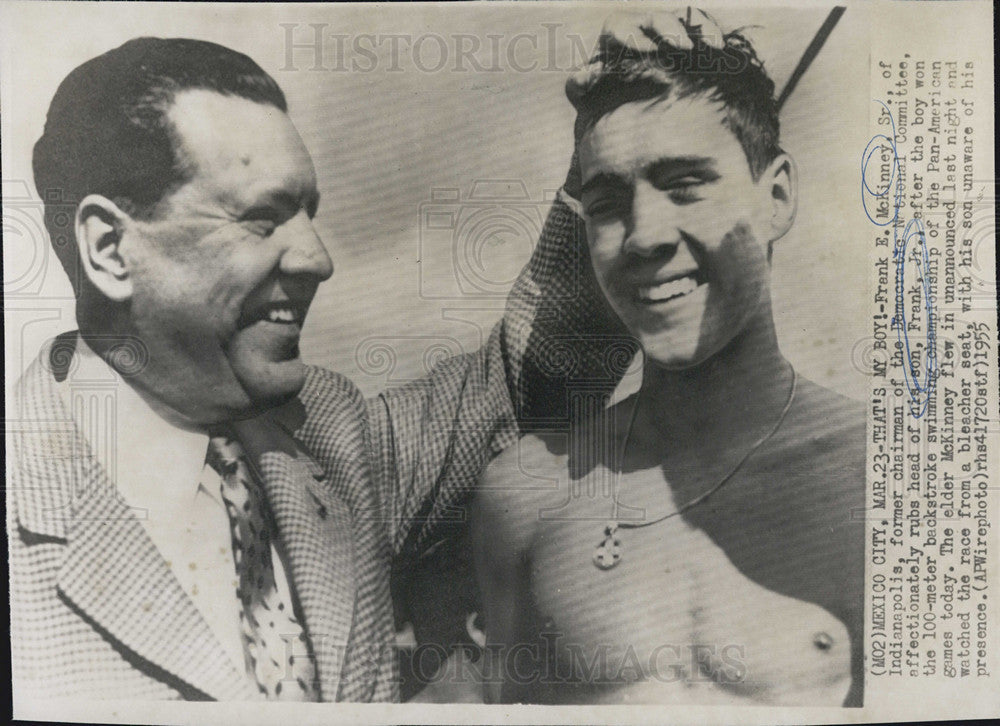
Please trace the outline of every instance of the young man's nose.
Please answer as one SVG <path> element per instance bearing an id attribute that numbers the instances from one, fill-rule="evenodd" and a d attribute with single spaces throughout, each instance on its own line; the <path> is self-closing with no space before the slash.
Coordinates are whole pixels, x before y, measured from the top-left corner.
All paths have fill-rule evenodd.
<path id="1" fill-rule="evenodd" d="M 322 281 L 331 277 L 334 269 L 332 261 L 307 214 L 303 211 L 284 225 L 283 234 L 287 235 L 287 247 L 281 259 L 280 267 L 282 272 L 289 275 L 311 275 Z"/>
<path id="2" fill-rule="evenodd" d="M 641 180 L 634 189 L 630 221 L 623 247 L 625 252 L 645 257 L 672 255 L 682 239 L 677 222 L 677 209 L 662 190 L 657 189 L 647 182 Z"/>

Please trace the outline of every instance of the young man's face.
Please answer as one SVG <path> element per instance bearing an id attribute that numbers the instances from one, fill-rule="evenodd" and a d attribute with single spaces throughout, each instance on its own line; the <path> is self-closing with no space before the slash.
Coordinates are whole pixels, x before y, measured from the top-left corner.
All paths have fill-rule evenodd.
<path id="1" fill-rule="evenodd" d="M 745 153 L 733 133 L 723 126 L 721 108 L 701 97 L 678 100 L 660 99 L 628 103 L 601 117 L 580 142 L 582 197 L 592 261 L 598 280 L 609 302 L 643 346 L 646 356 L 663 367 L 679 369 L 697 365 L 716 353 L 741 332 L 769 298 L 770 192 L 753 180 Z"/>
<path id="2" fill-rule="evenodd" d="M 152 222 L 134 222 L 122 246 L 134 285 L 130 306 L 133 323 L 150 351 L 150 368 L 146 387 L 185 416 L 206 424 L 281 403 L 301 390 L 306 372 L 297 349 L 302 323 L 319 283 L 332 275 L 332 263 L 311 222 L 319 199 L 312 161 L 288 116 L 275 107 L 208 91 L 195 90 L 179 93 L 168 115 L 180 139 L 182 154 L 194 167 L 192 179 L 166 197 L 162 210 Z"/>

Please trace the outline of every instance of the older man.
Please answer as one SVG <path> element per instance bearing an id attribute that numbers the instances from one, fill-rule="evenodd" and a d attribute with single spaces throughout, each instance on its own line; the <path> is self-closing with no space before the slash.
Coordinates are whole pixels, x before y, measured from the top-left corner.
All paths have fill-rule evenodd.
<path id="1" fill-rule="evenodd" d="M 19 382 L 13 402 L 26 431 L 11 438 L 8 519 L 11 555 L 11 631 L 15 685 L 18 695 L 197 699 L 390 700 L 396 697 L 389 562 L 467 491 L 487 460 L 516 436 L 515 414 L 547 417 L 546 400 L 558 401 L 559 383 L 535 375 L 546 363 L 526 354 L 547 337 L 539 312 L 554 295 L 570 299 L 559 331 L 593 330 L 614 321 L 579 269 L 564 264 L 579 231 L 576 217 L 560 202 L 555 203 L 535 254 L 516 287 L 505 318 L 480 352 L 443 362 L 426 381 L 367 402 L 346 378 L 302 363 L 299 332 L 318 285 L 332 275 L 333 265 L 311 222 L 319 202 L 313 163 L 288 115 L 285 98 L 275 82 L 248 57 L 210 42 L 139 38 L 79 66 L 62 82 L 51 104 L 43 136 L 35 146 L 34 171 L 55 248 L 76 289 L 78 329 L 49 344 Z"/>

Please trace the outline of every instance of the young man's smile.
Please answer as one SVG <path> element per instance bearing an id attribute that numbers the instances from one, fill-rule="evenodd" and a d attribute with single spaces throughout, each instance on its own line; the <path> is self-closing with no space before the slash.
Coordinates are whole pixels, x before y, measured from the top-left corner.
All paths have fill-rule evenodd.
<path id="1" fill-rule="evenodd" d="M 653 306 L 674 301 L 687 296 L 693 292 L 699 287 L 705 284 L 703 277 L 697 270 L 687 272 L 672 274 L 662 281 L 655 280 L 647 284 L 639 284 L 637 288 L 637 299 L 639 304 Z"/>

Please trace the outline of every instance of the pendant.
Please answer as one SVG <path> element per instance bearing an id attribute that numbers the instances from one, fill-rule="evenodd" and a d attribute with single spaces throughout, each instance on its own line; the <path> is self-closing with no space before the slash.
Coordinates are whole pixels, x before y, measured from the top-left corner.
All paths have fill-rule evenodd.
<path id="1" fill-rule="evenodd" d="M 615 536 L 618 529 L 618 523 L 610 520 L 604 529 L 604 539 L 600 545 L 596 547 L 593 556 L 593 561 L 596 567 L 604 570 L 610 569 L 618 564 L 622 556 L 620 540 Z"/>

